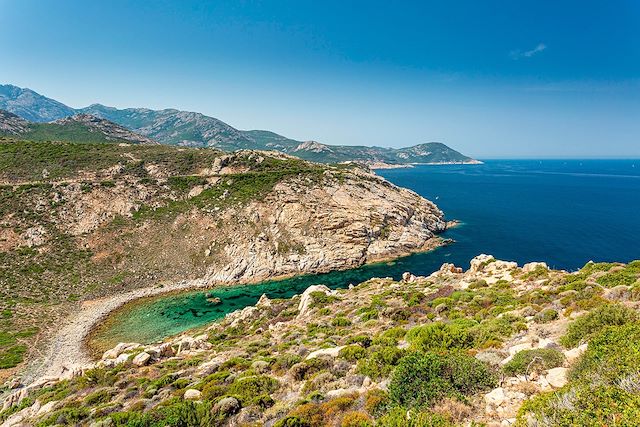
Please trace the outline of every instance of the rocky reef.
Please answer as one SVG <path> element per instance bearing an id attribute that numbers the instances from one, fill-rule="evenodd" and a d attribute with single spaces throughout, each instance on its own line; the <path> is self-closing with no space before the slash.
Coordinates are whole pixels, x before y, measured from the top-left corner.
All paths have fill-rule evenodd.
<path id="1" fill-rule="evenodd" d="M 311 286 L 302 294 L 286 300 L 261 299 L 256 305 L 231 313 L 219 323 L 151 345 L 123 343 L 108 351 L 97 361 L 71 370 L 56 378 L 44 378 L 26 387 L 16 382 L 0 413 L 5 426 L 67 424 L 100 426 L 155 425 L 302 426 L 440 426 L 482 424 L 490 426 L 633 425 L 639 414 L 640 331 L 640 260 L 629 264 L 589 263 L 576 273 L 550 270 L 543 262 L 521 266 L 485 255 L 474 258 L 466 271 L 449 263 L 426 278 L 406 273 L 401 281 L 380 277 L 336 292 L 322 285 Z"/>

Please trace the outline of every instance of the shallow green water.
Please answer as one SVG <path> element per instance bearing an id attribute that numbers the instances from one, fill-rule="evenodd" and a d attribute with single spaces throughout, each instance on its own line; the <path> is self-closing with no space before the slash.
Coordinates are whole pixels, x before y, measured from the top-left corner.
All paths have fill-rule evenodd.
<path id="1" fill-rule="evenodd" d="M 101 351 L 111 347 L 120 342 L 130 342 L 151 343 L 192 328 L 198 327 L 223 317 L 228 313 L 256 303 L 263 293 L 270 298 L 288 298 L 301 293 L 308 287 L 315 284 L 323 284 L 333 289 L 345 288 L 352 284 L 357 284 L 374 277 L 393 277 L 398 280 L 404 272 L 409 270 L 416 274 L 426 274 L 438 268 L 442 262 L 442 257 L 449 255 L 447 247 L 441 247 L 432 252 L 414 255 L 389 262 L 372 264 L 354 269 L 315 275 L 305 275 L 277 281 L 267 281 L 257 284 L 225 287 L 209 290 L 191 291 L 152 298 L 133 303 L 114 313 L 92 338 L 91 347 Z M 220 304 L 213 304 L 207 301 L 207 295 L 220 298 Z M 450 230 L 442 237 L 449 237 L 455 230 Z M 419 270 L 415 269 L 416 264 L 422 265 Z"/>

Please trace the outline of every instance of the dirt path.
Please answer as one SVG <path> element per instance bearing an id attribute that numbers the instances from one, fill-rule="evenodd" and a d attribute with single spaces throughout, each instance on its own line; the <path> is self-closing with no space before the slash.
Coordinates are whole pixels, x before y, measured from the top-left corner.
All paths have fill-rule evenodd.
<path id="1" fill-rule="evenodd" d="M 84 340 L 96 324 L 107 316 L 112 311 L 129 302 L 139 298 L 154 296 L 169 292 L 211 287 L 211 284 L 204 280 L 191 280 L 174 283 L 170 285 L 139 289 L 127 292 L 123 294 L 83 302 L 78 312 L 69 316 L 69 321 L 61 327 L 59 331 L 55 334 L 43 357 L 32 362 L 25 371 L 22 380 L 23 384 L 29 384 L 43 377 L 58 377 L 90 364 L 92 360 L 84 347 Z"/>

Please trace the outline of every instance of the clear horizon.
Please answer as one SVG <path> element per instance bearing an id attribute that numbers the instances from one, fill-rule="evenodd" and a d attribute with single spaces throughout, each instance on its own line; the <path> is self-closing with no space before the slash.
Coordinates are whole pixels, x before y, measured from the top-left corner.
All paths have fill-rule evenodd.
<path id="1" fill-rule="evenodd" d="M 569 1 L 561 4 L 526 1 L 512 4 L 496 1 L 483 2 L 459 1 L 454 5 L 437 2 L 408 2 L 399 7 L 383 2 L 244 2 L 160 1 L 147 4 L 118 0 L 103 4 L 66 0 L 0 0 L 0 36 L 5 42 L 0 49 L 0 81 L 33 90 L 77 109 L 95 103 L 118 107 L 173 108 L 201 112 L 241 129 L 266 129 L 291 138 L 333 144 L 399 147 L 438 141 L 476 159 L 547 159 L 640 158 L 640 3 L 620 0 L 598 5 Z"/>

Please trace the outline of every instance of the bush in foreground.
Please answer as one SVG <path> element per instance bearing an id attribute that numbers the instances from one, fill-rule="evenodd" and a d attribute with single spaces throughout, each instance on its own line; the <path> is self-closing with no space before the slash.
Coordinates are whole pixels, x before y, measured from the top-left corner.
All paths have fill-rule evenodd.
<path id="1" fill-rule="evenodd" d="M 445 397 L 452 397 L 463 399 L 467 395 L 493 386 L 496 382 L 495 376 L 486 365 L 474 358 L 461 353 L 442 355 L 434 353 L 414 353 L 402 358 L 392 375 L 389 387 L 389 396 L 391 401 L 400 406 L 420 408 L 430 406 L 435 402 Z"/>

